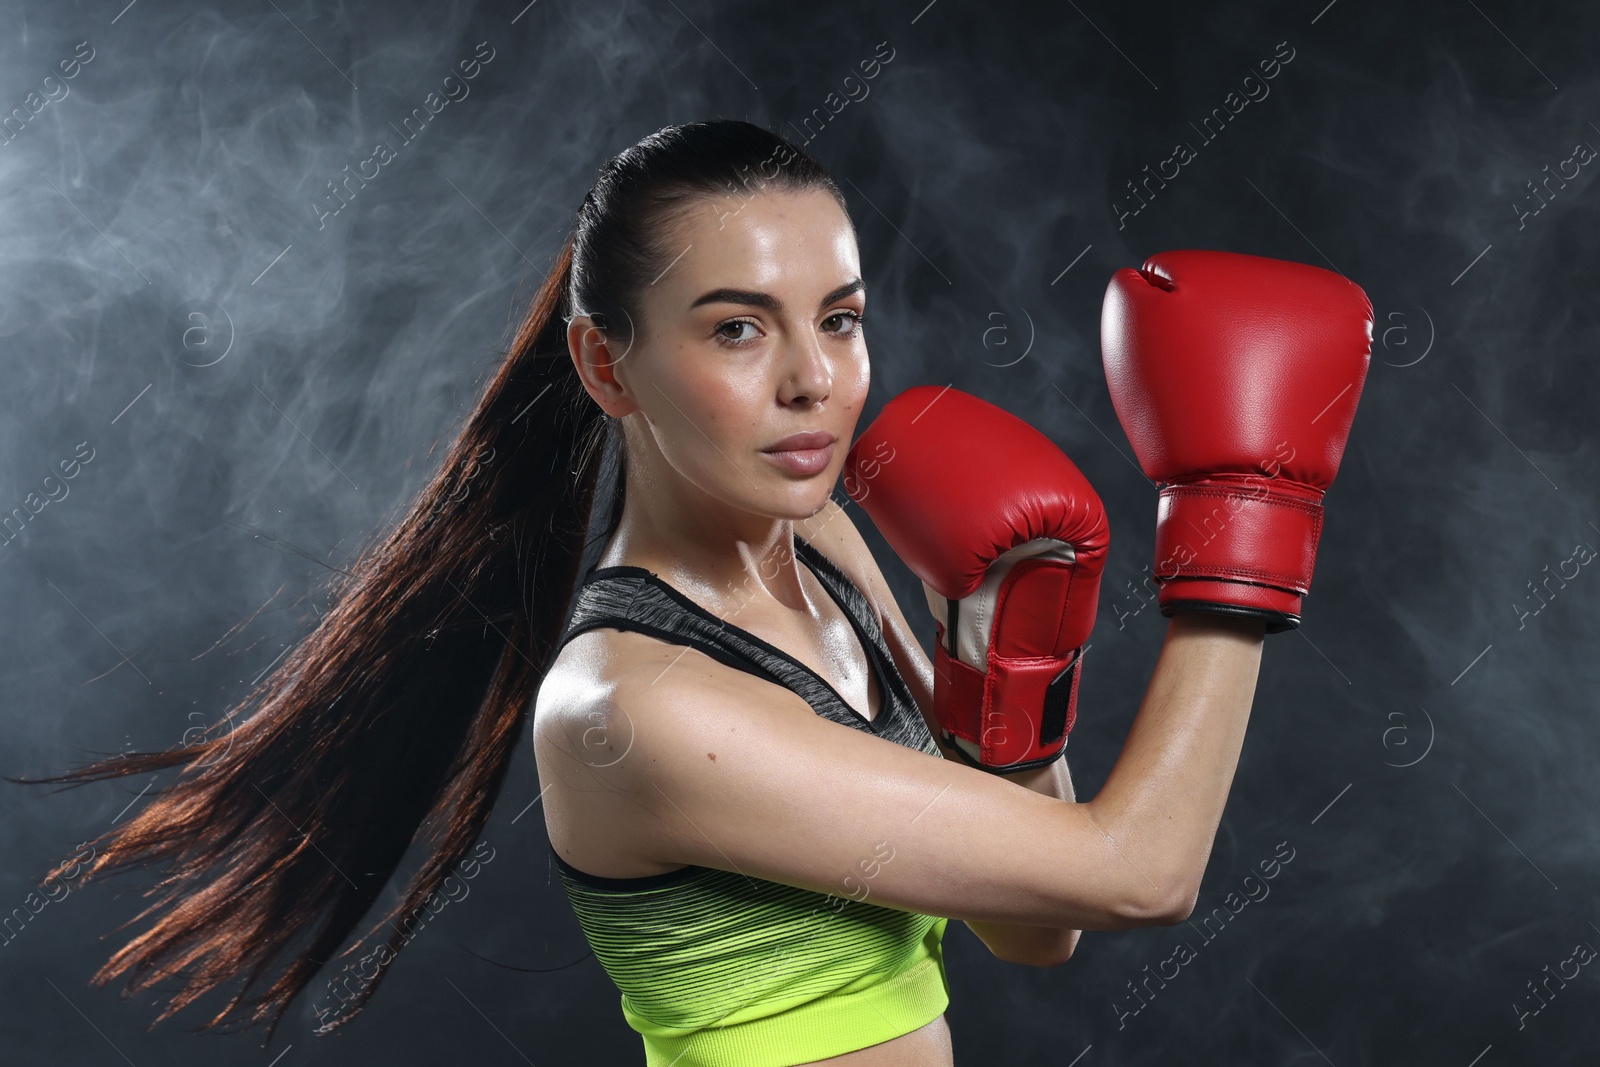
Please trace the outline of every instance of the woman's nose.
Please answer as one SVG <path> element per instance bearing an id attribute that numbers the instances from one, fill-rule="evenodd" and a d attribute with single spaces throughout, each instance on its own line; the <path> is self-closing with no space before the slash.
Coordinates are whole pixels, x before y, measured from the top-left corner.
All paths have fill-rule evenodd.
<path id="1" fill-rule="evenodd" d="M 831 394 L 833 369 L 816 337 L 807 337 L 793 343 L 788 353 L 789 371 L 780 394 L 784 404 L 803 402 L 814 404 L 822 402 Z"/>

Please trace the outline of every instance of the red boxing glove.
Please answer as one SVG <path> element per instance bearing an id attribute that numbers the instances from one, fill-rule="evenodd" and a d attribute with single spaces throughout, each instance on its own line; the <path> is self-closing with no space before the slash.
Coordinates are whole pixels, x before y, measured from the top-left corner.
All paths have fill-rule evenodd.
<path id="1" fill-rule="evenodd" d="M 1270 634 L 1298 626 L 1302 598 L 1309 590 L 1322 523 L 1322 498 L 1337 473 L 1369 363 L 1373 321 L 1371 302 L 1359 285 L 1319 267 L 1261 257 L 1214 251 L 1174 251 L 1151 256 L 1140 270 L 1124 268 L 1113 275 L 1104 298 L 1101 326 L 1104 368 L 1113 405 L 1147 476 L 1161 484 L 1156 541 L 1156 572 L 1161 612 L 1199 611 L 1262 617 Z"/>
<path id="2" fill-rule="evenodd" d="M 971 764 L 997 774 L 1044 766 L 1061 757 L 1075 718 L 1081 652 L 1093 627 L 1109 535 L 1104 509 L 1092 486 L 1055 444 L 1026 422 L 983 400 L 950 388 L 924 386 L 910 389 L 891 400 L 850 449 L 845 468 L 845 491 L 864 508 L 892 548 L 921 580 L 938 629 L 935 663 L 934 718 L 948 743 Z"/>

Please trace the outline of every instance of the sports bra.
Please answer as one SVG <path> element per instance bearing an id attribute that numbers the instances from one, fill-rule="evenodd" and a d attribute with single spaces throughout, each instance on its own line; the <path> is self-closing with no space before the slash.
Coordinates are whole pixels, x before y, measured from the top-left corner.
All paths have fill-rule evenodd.
<path id="1" fill-rule="evenodd" d="M 636 878 L 601 878 L 573 867 L 550 850 L 584 935 L 620 993 L 624 1019 L 642 1038 L 648 1067 L 788 1067 L 864 1048 L 913 1031 L 944 1014 L 949 996 L 941 943 L 948 920 L 699 865 Z M 848 617 L 867 654 L 883 700 L 870 722 L 851 709 L 827 681 L 773 645 L 704 609 L 653 573 L 636 566 L 588 568 L 560 644 L 585 631 L 601 627 L 635 631 L 696 648 L 720 661 L 792 689 L 825 719 L 942 758 L 905 681 L 898 671 L 866 596 L 824 555 L 796 534 L 795 551 Z M 885 842 L 867 862 L 892 861 L 892 842 Z"/>

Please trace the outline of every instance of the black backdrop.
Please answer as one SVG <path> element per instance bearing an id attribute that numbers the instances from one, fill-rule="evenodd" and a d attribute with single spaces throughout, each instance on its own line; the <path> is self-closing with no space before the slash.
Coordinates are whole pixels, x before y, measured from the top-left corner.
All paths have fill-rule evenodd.
<path id="1" fill-rule="evenodd" d="M 947 938 L 957 1062 L 1019 1064 L 1573 1064 L 1594 1062 L 1600 785 L 1595 604 L 1597 352 L 1595 148 L 1600 146 L 1599 12 L 1484 0 L 1419 3 L 986 5 L 960 0 L 859 5 L 657 3 L 165 5 L 111 2 L 0 7 L 0 351 L 4 372 L 0 508 L 13 515 L 0 556 L 5 611 L 3 748 L 6 773 L 46 773 L 105 750 L 168 747 L 230 705 L 325 609 L 308 590 L 410 499 L 473 399 L 603 159 L 661 125 L 724 114 L 778 128 L 836 171 L 856 219 L 872 304 L 873 412 L 903 387 L 946 382 L 1009 407 L 1053 436 L 1107 500 L 1114 537 L 1070 760 L 1081 797 L 1094 795 L 1114 762 L 1158 650 L 1162 621 L 1130 591 L 1150 564 L 1155 500 L 1113 415 L 1098 359 L 1098 310 L 1109 272 L 1167 248 L 1221 248 L 1329 265 L 1365 286 L 1377 310 L 1373 363 L 1329 514 L 1304 627 L 1269 639 L 1252 725 L 1195 915 L 1180 927 L 1086 935 L 1073 961 L 1045 972 L 995 962 L 958 923 Z M 88 886 L 40 908 L 29 893 L 49 862 L 126 814 L 146 780 L 60 792 L 4 786 L 0 883 L 0 1058 L 13 1063 L 638 1063 L 638 1048 L 548 866 L 531 746 L 525 745 L 479 852 L 491 859 L 402 954 L 366 1015 L 333 1039 L 313 1038 L 310 996 L 264 1052 L 256 1037 L 190 1037 L 198 1009 L 148 1034 L 151 1002 L 85 986 L 148 875 Z M 327 189 L 383 141 L 393 156 L 341 203 Z M 919 605 L 915 582 L 861 519 L 904 604 Z M 400 125 L 433 92 L 448 100 L 419 135 Z M 471 80 L 443 79 L 476 58 Z"/>

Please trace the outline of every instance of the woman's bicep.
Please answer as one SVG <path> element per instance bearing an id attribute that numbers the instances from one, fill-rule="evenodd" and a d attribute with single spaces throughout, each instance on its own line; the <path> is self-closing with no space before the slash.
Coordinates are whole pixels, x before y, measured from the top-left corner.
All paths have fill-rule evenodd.
<path id="1" fill-rule="evenodd" d="M 956 762 L 941 760 L 819 717 L 796 696 L 772 686 L 772 699 L 752 701 L 748 687 L 709 687 L 687 677 L 613 691 L 614 713 L 626 714 L 633 732 L 625 770 L 626 788 L 649 813 L 650 858 L 658 862 L 702 865 L 904 910 L 969 920 L 1089 929 L 1116 929 L 1160 921 L 1163 900 L 1095 826 L 1084 806 L 1036 794 Z"/>

